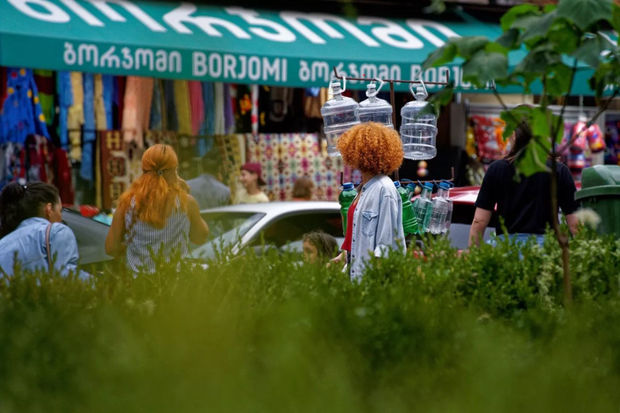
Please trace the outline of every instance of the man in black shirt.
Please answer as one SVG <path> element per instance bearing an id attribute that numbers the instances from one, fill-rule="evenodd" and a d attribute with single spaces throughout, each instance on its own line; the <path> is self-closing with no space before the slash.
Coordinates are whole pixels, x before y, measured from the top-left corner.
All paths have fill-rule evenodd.
<path id="1" fill-rule="evenodd" d="M 550 184 L 551 174 L 544 172 L 537 173 L 527 177 L 521 175 L 517 177 L 517 173 L 514 162 L 521 153 L 531 138 L 531 133 L 528 125 L 522 124 L 516 129 L 512 149 L 505 159 L 496 161 L 491 164 L 484 178 L 475 204 L 476 208 L 474 217 L 470 230 L 469 245 L 479 245 L 480 239 L 490 221 L 495 205 L 497 205 L 497 213 L 503 220 L 509 235 L 535 234 L 540 242 L 548 224 L 552 226 L 551 197 Z M 557 163 L 558 192 L 558 204 L 565 216 L 571 232 L 575 233 L 577 226 L 577 219 L 574 213 L 580 205 L 574 200 L 575 185 L 569 170 L 565 165 Z M 495 231 L 499 234 L 503 233 L 499 222 Z"/>

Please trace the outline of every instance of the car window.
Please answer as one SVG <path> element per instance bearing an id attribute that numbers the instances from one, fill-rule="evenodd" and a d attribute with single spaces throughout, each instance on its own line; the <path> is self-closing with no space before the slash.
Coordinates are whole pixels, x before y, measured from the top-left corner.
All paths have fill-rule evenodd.
<path id="1" fill-rule="evenodd" d="M 276 220 L 268 224 L 262 232 L 252 241 L 251 245 L 260 245 L 264 241 L 265 244 L 280 247 L 290 242 L 300 240 L 304 234 L 313 231 L 322 231 L 335 237 L 342 237 L 342 225 L 340 212 L 334 211 L 309 211 L 307 212 L 290 214 Z"/>

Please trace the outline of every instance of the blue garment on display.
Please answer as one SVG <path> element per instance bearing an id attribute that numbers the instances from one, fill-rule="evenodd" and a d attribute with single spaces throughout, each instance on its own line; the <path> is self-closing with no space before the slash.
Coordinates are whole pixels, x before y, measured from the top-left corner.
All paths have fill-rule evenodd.
<path id="1" fill-rule="evenodd" d="M 94 151 L 94 143 L 96 139 L 95 111 L 94 106 L 94 75 L 87 73 L 83 73 L 83 82 L 84 100 L 83 104 L 84 116 L 84 120 L 82 140 L 82 157 L 80 169 L 80 176 L 87 181 L 93 181 L 94 177 L 93 171 Z"/>
<path id="2" fill-rule="evenodd" d="M 67 119 L 69 107 L 73 104 L 73 96 L 70 78 L 70 73 L 62 71 L 57 73 L 56 81 L 57 85 L 57 91 L 59 107 L 59 120 L 58 133 L 61 147 L 65 150 L 69 148 Z"/>
<path id="3" fill-rule="evenodd" d="M 149 126 L 151 130 L 162 130 L 163 128 L 162 119 L 163 121 L 162 110 L 163 92 L 162 88 L 162 84 L 160 80 L 156 79 L 154 83 L 153 92 L 152 102 L 151 106 Z"/>
<path id="4" fill-rule="evenodd" d="M 1 122 L 2 123 L 0 139 L 0 143 L 8 141 L 23 144 L 29 134 L 37 134 L 45 137 L 49 139 L 49 136 L 42 108 L 39 101 L 38 93 L 32 70 L 20 68 L 9 68 L 7 71 L 7 97 L 3 104 Z"/>
<path id="5" fill-rule="evenodd" d="M 205 118 L 202 126 L 200 130 L 200 134 L 203 135 L 213 136 L 215 131 L 214 104 L 214 96 L 213 83 L 209 82 L 202 82 L 203 90 L 203 98 L 204 102 Z"/>
<path id="6" fill-rule="evenodd" d="M 113 123 L 114 119 L 113 114 L 113 108 L 115 88 L 116 83 L 113 75 L 102 75 L 103 93 L 104 108 L 106 115 L 106 124 L 108 129 L 113 129 Z"/>
<path id="7" fill-rule="evenodd" d="M 174 80 L 164 80 L 164 96 L 166 116 L 167 130 L 175 131 L 178 130 L 178 122 L 175 103 L 174 98 Z"/>

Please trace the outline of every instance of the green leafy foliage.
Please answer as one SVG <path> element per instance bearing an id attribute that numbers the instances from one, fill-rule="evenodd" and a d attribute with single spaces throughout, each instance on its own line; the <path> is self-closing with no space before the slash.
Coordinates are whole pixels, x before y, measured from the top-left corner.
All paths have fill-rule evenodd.
<path id="1" fill-rule="evenodd" d="M 463 80 L 471 83 L 479 87 L 484 87 L 489 82 L 491 82 L 498 78 L 503 78 L 507 75 L 508 69 L 508 60 L 505 54 L 494 52 L 487 53 L 485 50 L 479 50 L 468 60 L 462 65 L 463 73 Z"/>
<path id="2" fill-rule="evenodd" d="M 87 411 L 91 412 L 194 411 L 198 410 L 255 412 L 382 411 L 409 412 L 413 406 L 422 411 L 522 411 L 524 397 L 530 411 L 549 411 L 549 405 L 564 411 L 613 411 L 620 402 L 620 294 L 617 269 L 620 264 L 620 242 L 584 231 L 571 241 L 576 303 L 573 311 L 562 308 L 558 243 L 548 236 L 542 248 L 532 242 L 520 247 L 505 239 L 458 255 L 444 238 L 428 239 L 424 260 L 397 254 L 373 262 L 361 282 L 351 282 L 340 270 L 300 263 L 299 257 L 269 251 L 263 256 L 247 255 L 213 264 L 206 270 L 186 263 L 161 265 L 159 273 L 131 276 L 121 271 L 107 271 L 90 281 L 39 274 L 21 274 L 0 281 L 0 360 L 0 393 L 3 411 Z"/>
<path id="3" fill-rule="evenodd" d="M 557 12 L 559 17 L 563 17 L 573 22 L 584 31 L 588 29 L 592 25 L 602 20 L 605 21 L 609 21 L 612 16 L 612 0 L 563 0 L 558 3 Z"/>

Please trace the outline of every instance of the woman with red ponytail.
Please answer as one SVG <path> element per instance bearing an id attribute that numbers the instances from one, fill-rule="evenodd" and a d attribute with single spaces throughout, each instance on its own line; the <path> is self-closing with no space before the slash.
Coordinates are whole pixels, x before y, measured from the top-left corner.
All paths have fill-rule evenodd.
<path id="1" fill-rule="evenodd" d="M 126 254 L 128 269 L 134 272 L 144 271 L 155 272 L 154 256 L 169 257 L 175 252 L 185 255 L 188 251 L 189 243 L 201 244 L 205 242 L 208 234 L 208 227 L 200 215 L 197 201 L 190 195 L 188 186 L 177 174 L 178 159 L 172 147 L 164 144 L 157 144 L 147 149 L 142 158 L 142 167 L 143 173 L 120 198 L 106 241 L 106 252 L 114 257 Z"/>

